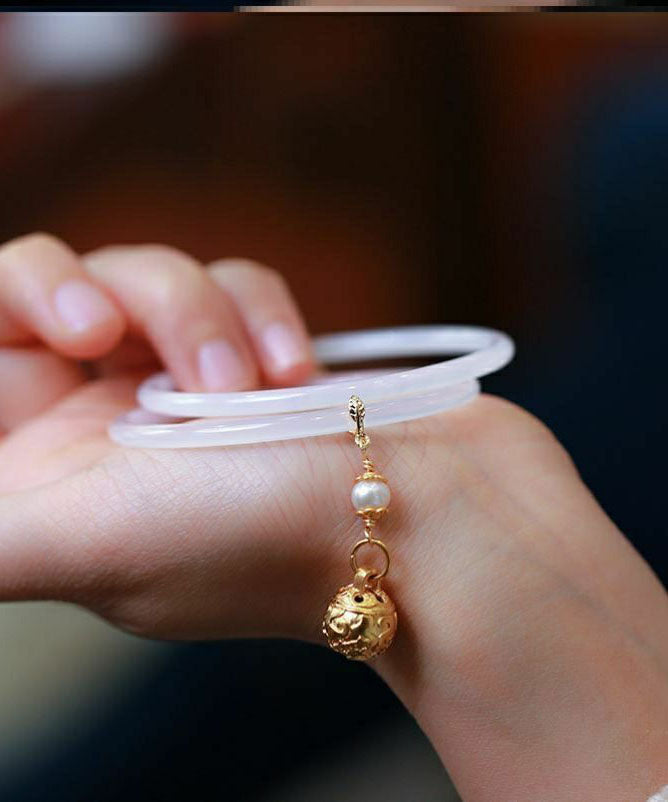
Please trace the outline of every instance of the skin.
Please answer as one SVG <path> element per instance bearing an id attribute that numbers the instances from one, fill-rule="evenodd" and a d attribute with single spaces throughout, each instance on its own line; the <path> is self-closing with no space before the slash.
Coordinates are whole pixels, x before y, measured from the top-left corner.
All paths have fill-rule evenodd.
<path id="1" fill-rule="evenodd" d="M 245 262 L 222 262 L 205 269 L 188 256 L 162 246 L 116 247 L 80 257 L 54 238 L 34 234 L 0 248 L 0 371 L 6 391 L 0 399 L 0 599 L 58 599 L 83 605 L 130 632 L 157 639 L 273 635 L 320 641 L 319 622 L 331 593 L 348 580 L 347 549 L 359 536 L 359 524 L 349 509 L 349 490 L 360 465 L 358 451 L 346 436 L 242 447 L 164 451 L 121 449 L 106 438 L 107 422 L 131 405 L 138 379 L 163 362 L 184 389 L 202 389 L 198 345 L 223 337 L 237 349 L 242 370 L 220 378 L 222 390 L 301 382 L 314 368 L 303 323 L 285 284 L 273 271 Z M 464 408 L 418 421 L 372 430 L 371 454 L 393 487 L 392 509 L 381 529 L 394 557 L 386 588 L 398 604 L 401 629 L 394 646 L 373 665 L 413 713 L 437 749 L 466 802 L 643 801 L 668 781 L 668 598 L 660 583 L 595 501 L 555 437 L 530 414 L 500 399 L 484 396 Z M 53 301 L 60 285 L 75 279 L 102 295 L 99 320 L 72 330 L 59 318 Z M 292 333 L 292 362 L 274 358 L 263 334 L 278 321 Z"/>

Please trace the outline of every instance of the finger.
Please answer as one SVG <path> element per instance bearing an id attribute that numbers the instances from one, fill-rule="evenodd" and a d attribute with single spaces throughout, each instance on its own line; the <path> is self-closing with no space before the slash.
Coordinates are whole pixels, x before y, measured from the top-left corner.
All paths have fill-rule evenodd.
<path id="1" fill-rule="evenodd" d="M 250 389 L 257 384 L 258 368 L 252 347 L 235 304 L 213 281 L 195 260 L 177 250 L 162 246 L 148 245 L 132 247 L 118 247 L 99 250 L 84 257 L 87 267 L 99 282 L 113 295 L 134 328 L 148 339 L 181 389 L 192 391 L 225 391 Z"/>
<path id="2" fill-rule="evenodd" d="M 85 380 L 84 371 L 65 357 L 92 358 L 113 348 L 122 335 L 124 324 L 122 316 L 110 298 L 91 280 L 74 253 L 59 240 L 43 234 L 35 234 L 11 241 L 0 249 L 0 347 L 0 367 L 4 390 L 0 397 L 0 427 L 7 431 L 45 410 Z M 51 347 L 52 351 L 38 344 L 39 339 Z"/>
<path id="3" fill-rule="evenodd" d="M 284 279 L 278 272 L 253 262 L 236 260 L 220 260 L 210 265 L 209 271 L 214 280 L 233 298 L 250 336 L 267 382 L 276 385 L 292 384 L 304 380 L 314 369 L 314 359 L 310 342 L 304 322 L 296 303 Z"/>
<path id="4" fill-rule="evenodd" d="M 60 354 L 79 359 L 94 358 L 114 347 L 120 339 L 124 330 L 123 316 L 113 301 L 86 272 L 80 260 L 65 244 L 50 236 L 42 234 L 34 234 L 11 241 L 0 248 L 0 308 L 4 314 L 0 314 L 0 344 L 11 345 L 29 342 L 35 338 L 43 341 Z"/>

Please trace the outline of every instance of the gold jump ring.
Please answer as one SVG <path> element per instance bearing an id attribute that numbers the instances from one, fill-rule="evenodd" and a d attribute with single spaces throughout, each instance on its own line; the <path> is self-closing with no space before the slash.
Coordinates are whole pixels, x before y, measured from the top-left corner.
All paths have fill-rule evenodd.
<path id="1" fill-rule="evenodd" d="M 375 546 L 383 552 L 385 559 L 385 564 L 383 569 L 379 572 L 373 572 L 373 580 L 382 579 L 388 572 L 390 565 L 390 557 L 389 552 L 386 546 L 381 540 L 369 538 L 364 538 L 356 543 L 352 549 L 350 557 L 350 563 L 354 573 L 358 573 L 359 567 L 357 561 L 357 551 L 363 546 Z"/>

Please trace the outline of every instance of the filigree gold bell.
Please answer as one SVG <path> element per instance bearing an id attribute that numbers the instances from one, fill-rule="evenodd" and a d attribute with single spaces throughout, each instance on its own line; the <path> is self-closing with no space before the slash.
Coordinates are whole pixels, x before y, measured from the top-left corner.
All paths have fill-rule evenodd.
<path id="1" fill-rule="evenodd" d="M 357 587 L 354 582 L 339 589 L 330 602 L 323 620 L 323 631 L 331 648 L 348 658 L 353 660 L 366 661 L 383 653 L 391 644 L 396 633 L 398 621 L 395 605 L 388 595 L 379 587 Z"/>

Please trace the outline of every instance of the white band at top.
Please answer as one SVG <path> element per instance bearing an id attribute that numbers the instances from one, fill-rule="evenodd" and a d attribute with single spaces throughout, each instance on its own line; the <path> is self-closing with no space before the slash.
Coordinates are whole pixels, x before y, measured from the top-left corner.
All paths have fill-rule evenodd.
<path id="1" fill-rule="evenodd" d="M 139 388 L 138 399 L 141 408 L 121 417 L 110 426 L 110 436 L 123 445 L 151 447 L 187 447 L 233 445 L 307 437 L 345 431 L 350 428 L 347 407 L 350 396 L 355 393 L 362 398 L 374 427 L 421 417 L 458 406 L 472 399 L 479 391 L 477 378 L 499 369 L 510 361 L 514 352 L 513 340 L 501 332 L 473 326 L 418 326 L 339 333 L 316 337 L 313 343 L 317 360 L 326 365 L 367 361 L 372 359 L 464 355 L 423 367 L 400 370 L 329 374 L 306 386 L 246 392 L 218 393 L 191 393 L 174 391 L 169 375 L 159 373 L 145 381 Z"/>

